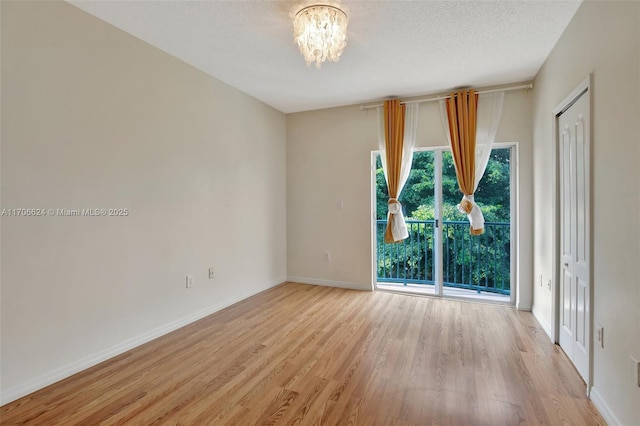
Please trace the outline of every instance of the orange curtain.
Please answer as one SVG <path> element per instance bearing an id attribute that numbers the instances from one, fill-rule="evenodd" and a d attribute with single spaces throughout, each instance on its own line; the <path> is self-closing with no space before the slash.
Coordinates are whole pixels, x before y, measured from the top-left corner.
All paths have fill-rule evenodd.
<path id="1" fill-rule="evenodd" d="M 465 196 L 458 207 L 467 214 L 470 214 L 473 208 L 473 203 L 466 197 L 473 197 L 475 186 L 476 135 L 478 94 L 472 90 L 453 92 L 446 101 L 446 109 L 448 120 L 451 146 L 457 178 L 460 190 Z M 479 235 L 483 233 L 485 229 L 475 229 L 471 226 L 471 234 Z"/>
<path id="2" fill-rule="evenodd" d="M 389 198 L 388 203 L 390 213 L 396 209 L 401 208 L 397 199 L 399 195 L 403 149 L 404 133 L 405 111 L 405 105 L 401 104 L 399 100 L 390 100 L 384 102 L 384 123 L 385 145 L 385 152 L 387 172 L 387 182 Z M 393 221 L 396 220 L 395 214 L 389 214 L 384 239 L 386 243 L 400 242 L 394 239 L 392 232 Z"/>

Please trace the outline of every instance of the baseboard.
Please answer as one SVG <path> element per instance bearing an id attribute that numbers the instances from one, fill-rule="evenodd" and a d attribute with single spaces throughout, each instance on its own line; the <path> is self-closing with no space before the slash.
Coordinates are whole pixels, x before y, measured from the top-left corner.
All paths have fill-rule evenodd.
<path id="1" fill-rule="evenodd" d="M 516 309 L 520 311 L 532 312 L 532 305 L 519 303 L 516 303 Z"/>
<path id="2" fill-rule="evenodd" d="M 39 376 L 27 382 L 2 391 L 0 398 L 0 406 L 6 404 L 43 388 L 116 356 L 203 318 L 225 308 L 286 281 L 286 278 L 278 278 L 267 283 L 266 287 L 245 293 L 239 296 L 225 300 L 169 323 L 151 330 L 138 336 L 128 339 L 114 346 Z"/>
<path id="3" fill-rule="evenodd" d="M 616 417 L 613 412 L 594 386 L 592 387 L 590 395 L 590 399 L 596 407 L 607 424 L 611 426 L 617 426 L 622 424 Z"/>
<path id="4" fill-rule="evenodd" d="M 547 321 L 537 309 L 535 305 L 534 305 L 531 310 L 532 313 L 534 317 L 538 322 L 550 339 L 553 341 L 553 336 L 552 336 L 550 324 Z"/>
<path id="5" fill-rule="evenodd" d="M 289 276 L 287 281 L 292 282 L 332 287 L 343 288 L 348 289 L 370 291 L 372 290 L 370 285 L 366 285 L 347 282 L 333 281 L 329 280 L 317 279 L 295 276 Z"/>

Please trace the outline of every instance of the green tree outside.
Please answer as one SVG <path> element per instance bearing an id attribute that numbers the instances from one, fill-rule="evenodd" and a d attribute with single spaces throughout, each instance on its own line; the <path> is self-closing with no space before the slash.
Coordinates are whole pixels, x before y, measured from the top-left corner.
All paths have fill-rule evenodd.
<path id="1" fill-rule="evenodd" d="M 493 149 L 487 168 L 475 194 L 476 203 L 480 206 L 487 222 L 510 222 L 510 149 Z M 434 151 L 421 151 L 414 153 L 411 172 L 399 200 L 408 219 L 423 220 L 434 220 Z M 458 211 L 455 206 L 459 203 L 462 195 L 459 189 L 455 173 L 455 169 L 451 153 L 444 151 L 442 158 L 443 220 L 451 220 L 455 221 L 466 220 L 466 216 Z M 386 220 L 388 193 L 380 158 L 378 155 L 376 168 L 377 198 L 377 220 Z"/>

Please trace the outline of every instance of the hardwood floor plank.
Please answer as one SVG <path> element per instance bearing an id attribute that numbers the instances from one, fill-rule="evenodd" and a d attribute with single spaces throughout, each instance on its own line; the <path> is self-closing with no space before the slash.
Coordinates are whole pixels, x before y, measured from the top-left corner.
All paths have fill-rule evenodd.
<path id="1" fill-rule="evenodd" d="M 247 424 L 275 425 L 289 411 L 299 395 L 299 393 L 284 389 L 281 390 L 281 391 L 273 401 L 262 413 L 257 421 L 253 421 Z"/>
<path id="2" fill-rule="evenodd" d="M 299 402 L 297 405 L 297 409 L 292 409 L 282 420 L 281 424 L 296 425 L 303 424 L 309 419 L 309 415 L 312 411 L 313 406 L 319 401 L 320 396 L 327 386 L 328 384 L 328 380 L 318 377 L 312 377 L 305 381 L 304 391 L 299 392 Z"/>
<path id="3" fill-rule="evenodd" d="M 378 292 L 363 292 L 334 288 L 285 283 L 238 303 L 201 320 L 0 408 L 0 422 L 4 425 L 265 425 L 431 425 L 606 424 L 585 395 L 585 385 L 562 351 L 549 340 L 530 313 L 516 311 L 511 307 Z"/>

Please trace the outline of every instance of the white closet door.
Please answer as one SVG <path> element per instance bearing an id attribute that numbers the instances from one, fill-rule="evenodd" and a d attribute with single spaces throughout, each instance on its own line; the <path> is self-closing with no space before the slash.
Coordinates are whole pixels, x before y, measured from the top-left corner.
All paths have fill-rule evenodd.
<path id="1" fill-rule="evenodd" d="M 588 92 L 584 92 L 558 119 L 560 166 L 560 226 L 561 230 L 560 319 L 560 345 L 572 361 L 583 378 L 587 381 L 589 366 L 590 322 L 590 297 L 589 240 L 590 236 L 589 223 L 589 115 Z"/>

